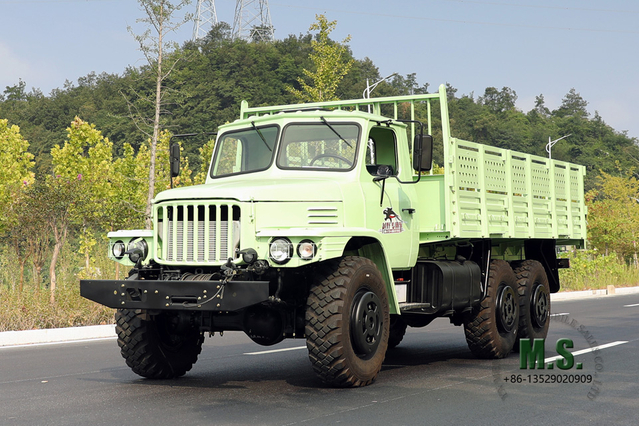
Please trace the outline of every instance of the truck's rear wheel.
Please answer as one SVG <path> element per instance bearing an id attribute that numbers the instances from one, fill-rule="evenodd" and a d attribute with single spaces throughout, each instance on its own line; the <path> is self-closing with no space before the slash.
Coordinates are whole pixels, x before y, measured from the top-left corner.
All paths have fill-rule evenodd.
<path id="1" fill-rule="evenodd" d="M 531 260 L 527 260 L 517 265 L 514 272 L 517 279 L 520 308 L 518 338 L 544 338 L 547 336 L 550 320 L 550 296 L 549 283 L 545 270 L 539 261 Z M 515 349 L 519 349 L 516 344 Z"/>
<path id="2" fill-rule="evenodd" d="M 325 382 L 334 386 L 345 387 L 366 386 L 374 380 L 381 368 L 387 347 L 389 332 L 389 306 L 385 284 L 379 271 L 373 262 L 365 258 L 351 256 L 340 259 L 326 262 L 311 290 L 307 302 L 305 331 L 310 361 L 316 374 Z"/>
<path id="3" fill-rule="evenodd" d="M 202 334 L 195 328 L 179 326 L 179 318 L 165 313 L 153 316 L 139 310 L 119 309 L 115 314 L 118 343 L 121 353 L 129 367 L 137 374 L 144 377 L 154 379 L 169 379 L 179 377 L 189 371 L 197 360 L 204 338 Z"/>
<path id="4" fill-rule="evenodd" d="M 389 330 L 388 349 L 392 349 L 399 345 L 403 339 L 406 332 L 407 327 L 406 323 L 401 316 L 397 315 L 391 315 Z"/>
<path id="5" fill-rule="evenodd" d="M 479 306 L 465 322 L 464 327 L 467 343 L 473 354 L 479 358 L 502 358 L 507 356 L 512 350 L 517 337 L 519 318 L 519 303 L 517 289 L 517 281 L 514 273 L 508 262 L 501 260 L 493 260 L 490 265 L 489 272 L 487 294 Z"/>

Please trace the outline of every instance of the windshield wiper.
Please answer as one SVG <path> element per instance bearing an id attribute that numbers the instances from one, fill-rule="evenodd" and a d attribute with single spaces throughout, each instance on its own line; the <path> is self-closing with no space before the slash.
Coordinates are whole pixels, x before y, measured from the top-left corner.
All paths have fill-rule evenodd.
<path id="1" fill-rule="evenodd" d="M 261 139 L 269 150 L 270 151 L 272 152 L 272 150 L 269 146 L 261 131 L 259 130 L 253 121 L 251 121 L 252 128 L 257 132 Z"/>
<path id="2" fill-rule="evenodd" d="M 335 135 L 336 135 L 348 145 L 348 147 L 351 147 L 352 149 L 352 145 L 343 137 L 331 126 L 323 116 L 320 117 L 320 118 L 323 122 L 325 124 L 332 130 Z"/>

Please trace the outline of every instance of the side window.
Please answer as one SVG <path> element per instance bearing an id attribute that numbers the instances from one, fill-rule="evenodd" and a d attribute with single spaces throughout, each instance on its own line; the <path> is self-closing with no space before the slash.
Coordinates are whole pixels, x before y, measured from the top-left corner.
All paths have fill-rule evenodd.
<path id="1" fill-rule="evenodd" d="M 397 160 L 396 139 L 395 134 L 392 129 L 379 127 L 374 127 L 370 132 L 366 148 L 366 166 L 369 173 L 374 175 L 378 165 L 386 165 L 391 167 L 393 176 L 398 173 L 397 166 Z"/>

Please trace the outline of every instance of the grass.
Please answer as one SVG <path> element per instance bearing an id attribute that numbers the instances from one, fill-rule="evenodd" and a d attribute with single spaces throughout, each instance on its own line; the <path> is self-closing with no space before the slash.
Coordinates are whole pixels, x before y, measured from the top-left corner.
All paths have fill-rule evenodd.
<path id="1" fill-rule="evenodd" d="M 0 332 L 4 331 L 38 329 L 107 324 L 113 323 L 114 310 L 82 298 L 79 293 L 79 279 L 84 278 L 115 278 L 115 267 L 113 262 L 98 254 L 93 261 L 94 267 L 91 271 L 87 271 L 78 265 L 78 254 L 68 250 L 63 254 L 58 271 L 59 282 L 54 303 L 50 303 L 50 295 L 47 287 L 31 285 L 28 273 L 23 291 L 17 289 L 17 268 L 13 267 L 16 263 L 6 251 L 0 253 L 0 299 L 5 304 L 0 313 Z M 605 289 L 609 284 L 616 287 L 639 286 L 639 269 L 629 266 L 613 254 L 606 256 L 592 250 L 567 253 L 563 256 L 571 258 L 571 268 L 560 270 L 560 280 L 563 291 L 574 291 L 596 289 Z"/>
<path id="2" fill-rule="evenodd" d="M 115 264 L 104 257 L 96 256 L 95 267 L 89 272 L 80 266 L 83 259 L 76 253 L 67 248 L 63 251 L 57 270 L 58 282 L 55 297 L 55 303 L 51 303 L 49 289 L 44 285 L 34 285 L 30 270 L 26 270 L 23 291 L 18 290 L 19 273 L 14 255 L 5 250 L 0 252 L 0 298 L 4 305 L 0 313 L 0 332 L 5 331 L 70 327 L 77 326 L 109 324 L 113 323 L 114 310 L 82 298 L 79 291 L 79 279 L 87 277 L 110 279 L 115 277 Z M 42 281 L 48 281 L 46 275 Z M 49 269 L 47 264 L 43 269 Z"/>
<path id="3" fill-rule="evenodd" d="M 0 289 L 0 297 L 5 303 L 0 319 L 0 331 L 59 328 L 88 325 L 109 324 L 113 322 L 113 309 L 104 307 L 81 297 L 79 293 L 79 283 L 65 283 L 57 290 L 55 303 L 51 303 L 48 289 L 41 289 L 27 288 L 21 292 L 6 288 Z"/>
<path id="4" fill-rule="evenodd" d="M 595 250 L 579 251 L 567 253 L 565 257 L 570 257 L 571 269 L 560 269 L 560 280 L 562 291 L 575 291 L 599 289 L 604 289 L 611 285 L 617 287 L 639 286 L 639 270 L 633 266 L 629 265 L 615 254 L 604 255 Z"/>

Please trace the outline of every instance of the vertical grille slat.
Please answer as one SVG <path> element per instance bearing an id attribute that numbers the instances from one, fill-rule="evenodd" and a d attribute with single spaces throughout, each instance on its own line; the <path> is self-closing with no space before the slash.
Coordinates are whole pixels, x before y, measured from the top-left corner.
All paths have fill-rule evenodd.
<path id="1" fill-rule="evenodd" d="M 199 263 L 220 264 L 226 262 L 229 257 L 236 258 L 240 240 L 240 206 L 232 203 L 190 203 L 182 205 L 175 205 L 169 204 L 156 206 L 157 223 L 156 238 L 160 248 L 157 255 L 161 261 L 178 264 L 183 263 Z"/>

